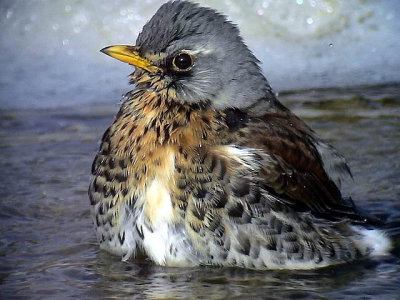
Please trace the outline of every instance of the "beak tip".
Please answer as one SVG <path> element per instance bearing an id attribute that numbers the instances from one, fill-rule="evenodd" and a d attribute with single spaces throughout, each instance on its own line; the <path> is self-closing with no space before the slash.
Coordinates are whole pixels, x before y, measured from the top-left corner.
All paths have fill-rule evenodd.
<path id="1" fill-rule="evenodd" d="M 107 47 L 103 48 L 99 51 L 105 54 L 109 54 L 108 53 L 107 49 L 110 47 Z"/>

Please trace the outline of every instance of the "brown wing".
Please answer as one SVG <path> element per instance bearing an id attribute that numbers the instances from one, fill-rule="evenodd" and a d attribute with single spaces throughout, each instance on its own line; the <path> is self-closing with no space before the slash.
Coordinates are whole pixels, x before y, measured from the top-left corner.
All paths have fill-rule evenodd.
<path id="1" fill-rule="evenodd" d="M 283 106 L 260 117 L 247 116 L 241 119 L 246 121 L 240 127 L 233 130 L 237 132 L 239 146 L 263 150 L 267 159 L 263 164 L 259 175 L 260 179 L 259 185 L 268 192 L 274 195 L 283 202 L 299 210 L 309 210 L 317 215 L 332 219 L 336 219 L 345 216 L 358 221 L 365 221 L 365 217 L 361 216 L 350 199 L 343 199 L 340 190 L 324 169 L 324 164 L 316 147 L 317 140 L 314 133 L 306 124 Z"/>

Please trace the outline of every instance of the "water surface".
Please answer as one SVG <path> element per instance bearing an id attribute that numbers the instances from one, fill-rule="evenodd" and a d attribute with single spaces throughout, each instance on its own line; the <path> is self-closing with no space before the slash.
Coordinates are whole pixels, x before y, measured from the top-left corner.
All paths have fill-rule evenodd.
<path id="1" fill-rule="evenodd" d="M 328 90 L 313 90 L 279 95 L 281 100 L 303 118 L 322 136 L 329 141 L 347 157 L 354 176 L 354 181 L 345 183 L 343 187 L 346 194 L 350 194 L 359 206 L 387 220 L 386 230 L 394 241 L 395 247 L 391 255 L 379 260 L 368 260 L 346 265 L 314 271 L 253 271 L 229 268 L 168 268 L 156 266 L 144 259 L 125 262 L 99 250 L 91 223 L 87 193 L 91 162 L 97 150 L 100 137 L 112 120 L 118 108 L 116 104 L 45 110 L 0 110 L 0 299 L 56 299 L 71 298 L 86 299 L 115 298 L 142 299 L 177 298 L 220 299 L 227 298 L 314 299 L 400 299 L 400 85 Z"/>

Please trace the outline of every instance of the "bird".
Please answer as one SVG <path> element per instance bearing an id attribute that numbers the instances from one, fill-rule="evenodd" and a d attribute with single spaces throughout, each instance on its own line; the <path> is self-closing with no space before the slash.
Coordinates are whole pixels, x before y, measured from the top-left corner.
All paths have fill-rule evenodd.
<path id="1" fill-rule="evenodd" d="M 279 101 L 262 71 L 258 60 L 244 42 L 237 26 L 216 10 L 189 1 L 177 0 L 164 3 L 142 29 L 134 46 L 116 45 L 104 48 L 100 51 L 135 68 L 129 79 L 134 88 L 124 95 L 120 109 L 111 125 L 105 132 L 92 166 L 92 177 L 89 188 L 91 214 L 100 248 L 124 260 L 143 256 L 156 265 L 176 267 L 215 266 L 262 270 L 285 269 L 315 269 L 387 254 L 391 246 L 390 238 L 377 226 L 380 220 L 358 209 L 351 198 L 343 196 L 340 190 L 340 183 L 353 177 L 343 156 Z"/>

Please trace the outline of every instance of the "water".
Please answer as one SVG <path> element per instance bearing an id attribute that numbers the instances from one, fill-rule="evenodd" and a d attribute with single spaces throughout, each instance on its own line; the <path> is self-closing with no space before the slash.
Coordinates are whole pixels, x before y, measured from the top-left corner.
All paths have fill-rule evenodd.
<path id="1" fill-rule="evenodd" d="M 358 205 L 387 220 L 386 230 L 396 244 L 391 256 L 375 261 L 368 260 L 347 265 L 312 271 L 267 271 L 263 272 L 224 268 L 167 268 L 156 266 L 144 259 L 125 262 L 99 250 L 91 223 L 87 193 L 91 163 L 97 149 L 99 139 L 118 109 L 117 103 L 102 105 L 34 110 L 28 109 L 0 110 L 0 223 L 0 299 L 60 299 L 67 298 L 90 299 L 108 298 L 123 299 L 167 299 L 176 298 L 221 299 L 225 298 L 278 299 L 400 299 L 400 289 L 400 85 L 387 85 L 344 89 L 323 89 L 281 94 L 279 98 L 311 125 L 318 132 L 332 143 L 348 158 L 355 180 L 344 185 L 344 191 L 352 195 Z"/>

